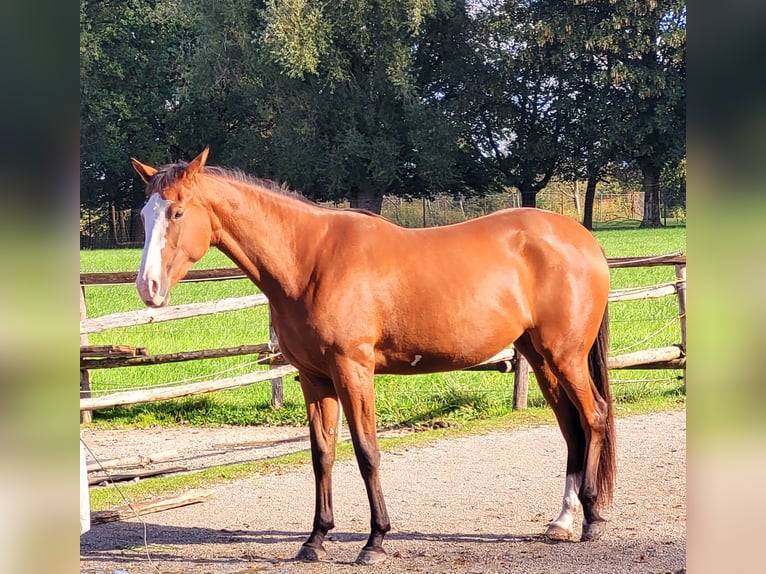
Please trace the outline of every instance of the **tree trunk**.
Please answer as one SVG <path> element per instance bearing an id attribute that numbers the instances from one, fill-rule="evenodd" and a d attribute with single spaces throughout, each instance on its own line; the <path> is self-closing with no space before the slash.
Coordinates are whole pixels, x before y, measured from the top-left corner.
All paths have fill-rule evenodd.
<path id="1" fill-rule="evenodd" d="M 644 208 L 643 219 L 641 225 L 642 228 L 657 228 L 662 226 L 660 216 L 659 177 L 660 173 L 660 169 L 648 162 L 641 162 L 641 168 L 643 176 Z"/>
<path id="2" fill-rule="evenodd" d="M 521 187 L 519 189 L 521 196 L 521 207 L 536 207 L 536 199 L 537 191 L 528 189 Z"/>
<path id="3" fill-rule="evenodd" d="M 370 187 L 365 186 L 365 188 L 354 187 L 351 191 L 350 198 L 350 208 L 363 209 L 379 215 L 381 214 L 382 206 L 383 196 L 375 191 Z"/>
<path id="4" fill-rule="evenodd" d="M 596 188 L 599 177 L 597 173 L 589 173 L 586 187 L 584 209 L 583 220 L 583 224 L 587 229 L 592 230 L 593 228 L 593 211 Z"/>
<path id="5" fill-rule="evenodd" d="M 582 215 L 581 210 L 581 206 L 579 194 L 579 181 L 575 179 L 573 188 L 574 194 L 574 206 L 579 219 Z"/>
<path id="6" fill-rule="evenodd" d="M 110 222 L 110 230 L 112 237 L 113 243 L 116 248 L 120 244 L 118 231 L 116 209 L 114 201 L 110 200 L 109 204 Z"/>

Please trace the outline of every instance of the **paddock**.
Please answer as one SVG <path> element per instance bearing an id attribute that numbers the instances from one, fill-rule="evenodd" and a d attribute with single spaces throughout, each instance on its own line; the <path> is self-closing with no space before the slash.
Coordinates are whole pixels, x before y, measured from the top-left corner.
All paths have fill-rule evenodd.
<path id="1" fill-rule="evenodd" d="M 389 560 L 374 569 L 375 573 L 412 572 L 450 573 L 493 572 L 560 573 L 568 572 L 675 573 L 685 572 L 686 510 L 686 410 L 620 417 L 616 418 L 618 473 L 613 507 L 604 513 L 611 526 L 602 540 L 591 544 L 546 542 L 539 534 L 559 510 L 565 446 L 555 425 L 546 425 L 443 440 L 430 446 L 384 452 L 380 476 L 389 498 L 393 525 L 388 544 Z M 309 565 L 290 560 L 306 533 L 312 497 L 310 464 L 280 473 L 252 477 L 215 486 L 215 497 L 202 503 L 146 516 L 148 553 L 162 572 L 227 574 L 259 572 L 359 573 L 361 567 L 352 565 L 368 527 L 365 492 L 354 461 L 337 462 L 333 481 L 345 493 L 337 502 L 337 526 L 327 544 L 329 562 Z M 81 537 L 81 573 L 90 574 L 119 571 L 135 574 L 154 572 L 146 557 L 143 524 L 134 519 L 97 525 Z M 168 434 L 146 430 L 107 431 L 126 449 L 169 448 Z M 205 435 L 206 429 L 182 429 L 178 439 L 203 454 L 221 437 Z M 257 446 L 234 449 L 240 461 L 269 455 L 267 451 Z M 85 438 L 94 449 L 106 435 L 101 431 L 86 428 Z M 300 440 L 293 443 L 295 449 L 308 448 L 308 429 L 293 429 Z M 255 439 L 255 435 L 227 435 L 229 441 Z M 438 460 L 448 467 L 437 473 Z M 114 452 L 107 441 L 104 452 Z"/>
<path id="2" fill-rule="evenodd" d="M 442 571 L 464 571 L 455 569 L 456 565 L 465 564 L 467 573 L 476 567 L 476 571 L 489 572 L 494 571 L 499 568 L 499 571 L 515 571 L 510 569 L 515 557 L 496 554 L 489 554 L 495 558 L 483 558 L 486 554 L 486 549 L 480 546 L 473 550 L 471 545 L 486 543 L 487 541 L 483 535 L 472 534 L 460 529 L 459 524 L 447 520 L 447 524 L 453 525 L 445 530 L 440 526 L 438 532 L 428 533 L 426 529 L 419 527 L 415 530 L 399 533 L 395 532 L 393 540 L 400 540 L 403 545 L 401 551 L 393 547 L 390 552 L 394 558 L 422 558 L 433 557 L 432 561 L 418 567 L 414 567 L 414 571 L 420 570 L 437 572 Z M 169 522 L 175 513 L 180 513 L 191 512 L 193 516 L 203 516 L 210 518 L 210 522 L 201 522 L 205 527 L 198 526 L 192 527 L 195 532 L 202 532 L 212 536 L 212 542 L 206 542 L 203 535 L 195 542 L 182 543 L 183 549 L 179 549 L 179 553 L 174 551 L 174 557 L 170 560 L 174 563 L 170 568 L 183 572 L 189 571 L 194 572 L 198 571 L 223 572 L 238 572 L 239 563 L 225 560 L 220 564 L 228 564 L 227 569 L 213 570 L 206 564 L 203 570 L 199 570 L 176 564 L 183 563 L 189 550 L 194 554 L 207 552 L 207 559 L 214 560 L 218 564 L 218 559 L 214 558 L 218 551 L 220 535 L 214 535 L 211 531 L 219 530 L 225 534 L 233 530 L 230 526 L 215 527 L 215 518 L 207 516 L 208 509 L 212 508 L 221 503 L 215 502 L 223 496 L 229 497 L 230 501 L 222 503 L 226 505 L 234 505 L 240 508 L 240 511 L 223 508 L 212 511 L 214 515 L 221 513 L 232 512 L 235 517 L 250 505 L 254 504 L 253 508 L 264 510 L 263 501 L 273 498 L 272 493 L 286 490 L 276 483 L 269 493 L 260 497 L 264 500 L 252 501 L 243 492 L 227 492 L 231 485 L 226 485 L 217 491 L 215 499 L 190 508 L 164 512 L 163 515 L 167 514 L 169 518 L 161 517 L 156 519 L 154 515 L 148 519 L 149 523 L 161 526 L 160 532 L 164 532 L 166 527 L 172 526 Z M 451 502 L 456 496 L 459 501 L 464 499 L 468 501 L 479 500 L 498 500 L 493 497 L 486 498 L 491 485 L 487 473 L 496 479 L 508 476 L 503 469 L 497 467 L 495 458 L 499 452 L 507 452 L 510 460 L 514 460 L 515 448 L 506 449 L 501 446 L 496 447 L 495 443 L 489 450 L 482 442 L 465 448 L 474 451 L 489 453 L 491 459 L 488 465 L 486 460 L 469 463 L 469 471 L 475 473 L 472 479 L 465 479 L 462 487 L 451 483 L 452 478 L 460 475 L 460 472 L 450 469 L 449 476 L 450 480 L 441 485 L 431 485 L 427 491 L 423 492 L 412 491 L 417 501 L 429 499 L 424 495 L 437 491 L 442 485 L 444 489 L 438 492 L 449 499 L 449 503 L 432 499 L 432 505 L 434 509 L 450 509 Z M 491 534 L 490 538 L 497 542 L 506 542 L 512 547 L 516 544 L 527 543 L 535 547 L 542 545 L 542 549 L 549 546 L 536 534 L 535 523 L 538 527 L 550 520 L 551 516 L 542 516 L 538 509 L 535 514 L 536 519 L 531 522 L 516 524 L 514 518 L 522 516 L 516 514 L 515 508 L 519 507 L 519 500 L 512 500 L 506 504 L 499 501 L 495 503 L 497 511 L 493 512 L 486 507 L 471 505 L 467 511 L 458 505 L 450 511 L 457 519 L 486 525 L 494 531 L 496 530 L 492 525 L 496 519 L 503 517 L 504 513 L 497 510 L 505 506 L 513 516 L 505 524 L 505 529 L 501 528 L 496 531 L 502 534 Z M 614 302 L 627 299 L 644 298 L 677 294 L 679 298 L 679 314 L 681 319 L 682 343 L 669 349 L 673 352 L 673 356 L 665 358 L 651 355 L 647 361 L 646 355 L 642 355 L 642 360 L 636 362 L 646 364 L 656 363 L 654 368 L 671 366 L 677 368 L 685 368 L 685 357 L 683 351 L 685 344 L 685 299 L 684 295 L 685 279 L 685 258 L 668 258 L 671 259 L 658 264 L 666 264 L 676 265 L 677 279 L 675 283 L 642 290 L 638 293 L 633 290 L 625 290 L 632 292 L 620 293 L 614 293 L 610 294 L 610 300 Z M 270 547 L 275 547 L 283 543 L 287 546 L 284 552 L 276 555 L 263 553 L 259 551 L 247 551 L 248 556 L 255 557 L 264 556 L 262 566 L 267 567 L 276 564 L 280 570 L 286 568 L 293 568 L 301 569 L 289 562 L 290 552 L 289 546 L 295 542 L 296 536 L 300 537 L 301 533 L 305 534 L 299 523 L 307 521 L 305 516 L 296 519 L 296 527 L 295 536 L 287 535 L 275 540 L 270 536 L 269 532 L 281 532 L 274 526 L 264 528 L 259 531 L 262 536 L 257 535 L 247 538 L 255 540 L 254 544 L 266 544 Z M 333 547 L 337 542 L 340 553 L 336 556 L 334 552 L 331 559 L 332 571 L 338 571 L 337 568 L 343 568 L 346 562 L 342 555 L 343 548 L 351 548 L 358 545 L 360 534 L 364 529 L 365 519 L 352 519 L 352 527 L 346 533 L 341 529 L 333 536 L 332 541 Z M 435 549 L 429 549 L 428 544 L 439 542 L 444 540 L 447 550 L 447 559 Z M 444 518 L 441 514 L 431 515 L 422 508 L 414 514 L 415 518 L 431 516 L 432 520 L 442 521 Z M 530 474 L 523 470 L 516 478 L 526 485 L 530 483 L 531 477 L 537 477 L 538 473 Z M 301 506 L 293 503 L 299 500 L 299 496 L 294 492 L 290 494 L 291 490 L 288 484 L 286 505 Z M 398 560 L 388 571 L 410 571 L 407 563 Z M 556 468 L 550 469 L 547 464 L 543 465 L 544 471 L 549 471 L 560 480 L 564 472 Z M 86 320 L 81 325 L 81 334 L 88 333 L 88 326 L 93 325 L 98 319 Z M 265 352 L 272 354 L 275 344 L 263 344 L 264 349 L 256 349 L 258 353 Z M 81 403 L 81 410 L 87 410 L 96 406 L 95 404 L 89 404 L 89 399 L 83 399 Z M 358 472 L 352 464 L 349 479 L 358 483 Z M 151 557 L 151 544 L 158 544 L 163 547 L 167 545 L 173 547 L 173 542 L 165 542 L 161 541 L 155 542 L 149 539 L 149 548 Z M 523 503 L 529 498 L 524 498 L 523 488 L 514 487 L 514 493 L 522 496 L 521 508 L 523 511 Z M 271 375 L 264 373 L 257 377 L 262 380 L 268 380 L 272 376 L 286 374 L 281 372 L 272 372 Z M 419 506 L 408 502 L 403 502 L 404 507 L 403 512 L 406 519 L 409 515 L 407 509 Z M 555 458 L 560 450 L 551 450 L 544 446 L 546 458 L 549 453 L 551 458 Z M 139 564 L 133 564 L 127 569 L 121 568 L 128 572 L 141 572 Z M 534 445 L 524 446 L 520 447 L 521 452 L 536 452 Z M 609 365 L 613 368 L 632 368 L 634 363 L 629 360 L 627 365 Z M 277 519 L 284 509 L 275 509 L 268 514 Z M 644 470 L 636 470 L 638 478 L 645 480 L 648 475 Z M 685 538 L 685 524 L 683 518 L 680 525 L 684 531 L 680 544 L 682 550 Z M 448 559 L 449 552 L 458 552 L 463 558 Z M 452 460 L 456 459 L 463 454 L 441 454 Z M 88 553 L 88 544 L 84 536 L 82 548 L 84 553 Z M 199 565 L 206 562 L 206 558 L 196 558 L 192 560 Z M 396 458 L 392 459 L 387 455 L 388 460 L 384 460 L 384 464 L 389 464 L 398 462 Z M 624 261 L 609 261 L 614 266 L 625 266 Z M 525 553 L 532 552 L 528 546 L 522 546 L 520 552 Z M 639 555 L 639 563 L 646 561 L 647 553 Z M 416 479 L 417 485 L 428 484 L 428 480 Z M 618 520 L 623 521 L 624 511 L 612 510 L 620 515 Z M 554 488 L 552 500 L 556 500 L 558 496 L 558 489 Z M 555 565 L 551 564 L 549 568 L 540 571 L 555 571 Z M 596 571 L 629 571 L 620 567 L 616 570 L 593 570 Z M 295 487 L 302 493 L 306 490 L 305 485 Z M 321 573 L 326 566 L 320 565 L 316 571 Z M 93 364 L 81 364 L 81 368 L 93 367 Z M 520 378 L 517 372 L 516 384 L 527 377 Z M 477 514 L 477 510 L 484 509 L 484 513 L 489 515 Z M 626 526 L 626 531 L 635 530 L 635 527 Z M 344 466 L 344 479 L 335 479 L 345 481 L 347 471 Z M 411 462 L 412 468 L 419 467 L 416 462 Z M 238 537 L 234 536 L 231 540 L 236 544 Z M 681 475 L 676 471 L 673 478 L 677 478 Z M 294 475 L 301 476 L 300 473 L 290 473 L 290 477 Z M 406 484 L 406 478 L 400 478 L 398 484 L 403 480 Z M 406 468 L 403 472 L 405 476 L 409 474 Z M 268 480 L 272 477 L 263 477 L 262 480 Z M 627 264 L 643 263 L 631 261 Z M 83 358 L 83 351 L 81 347 L 81 361 Z M 563 445 L 559 445 L 561 452 L 563 452 Z M 514 525 L 509 531 L 508 524 Z M 681 507 L 677 504 L 673 507 L 677 509 Z M 528 566 L 524 571 L 532 571 Z M 394 457 L 404 456 L 395 453 Z M 499 548 L 500 545 L 496 544 L 492 547 Z M 444 564 L 447 569 L 440 570 Z M 530 493 L 529 497 L 534 497 L 534 493 Z M 106 552 L 105 559 L 109 552 L 105 547 Z M 671 452 L 678 452 L 678 447 Z M 355 502 L 354 509 L 359 509 Z M 524 529 L 525 525 L 533 527 Z M 124 528 L 121 526 L 114 526 L 114 528 Z M 120 318 L 119 322 L 123 322 L 124 318 Z M 469 482 L 474 486 L 466 486 Z M 669 542 L 671 546 L 677 543 Z M 503 487 L 502 480 L 499 487 Z M 363 490 L 356 489 L 363 494 Z M 668 567 L 672 570 L 672 563 Z M 94 574 L 100 570 L 93 570 Z M 203 357 L 189 357 L 193 358 L 205 358 Z M 540 551 L 534 550 L 533 554 Z M 612 357 L 613 361 L 618 357 Z M 682 477 L 681 483 L 685 482 Z M 301 480 L 307 478 L 302 476 Z M 664 554 L 660 551 L 658 555 Z M 84 283 L 81 278 L 81 285 Z M 501 445 L 503 442 L 498 439 Z M 482 529 L 475 532 L 482 532 Z M 468 547 L 463 548 L 467 543 Z M 624 552 L 623 549 L 617 552 Z M 349 558 L 348 563 L 353 559 Z M 82 316 L 87 316 L 84 312 Z M 82 329 L 84 325 L 87 329 Z M 356 487 L 361 486 L 356 483 Z M 344 545 L 344 541 L 349 543 Z M 283 559 L 287 562 L 282 563 Z M 154 317 L 149 319 L 153 321 Z M 134 401 L 125 401 L 129 403 Z M 396 486 L 390 488 L 396 489 Z M 240 570 L 244 572 L 249 570 Z M 536 462 L 540 462 L 539 458 Z M 498 522 L 497 526 L 501 526 Z M 355 530 L 358 526 L 359 530 Z"/>

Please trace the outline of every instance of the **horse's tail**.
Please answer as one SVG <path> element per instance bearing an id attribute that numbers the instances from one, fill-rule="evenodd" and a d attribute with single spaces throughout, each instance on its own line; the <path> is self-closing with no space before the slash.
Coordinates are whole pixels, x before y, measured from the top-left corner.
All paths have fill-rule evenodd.
<path id="1" fill-rule="evenodd" d="M 599 506 L 611 504 L 613 493 L 616 470 L 615 447 L 615 438 L 612 401 L 609 382 L 607 359 L 609 334 L 608 306 L 604 312 L 598 334 L 588 356 L 589 371 L 597 389 L 607 406 L 605 429 L 597 475 L 598 494 Z"/>

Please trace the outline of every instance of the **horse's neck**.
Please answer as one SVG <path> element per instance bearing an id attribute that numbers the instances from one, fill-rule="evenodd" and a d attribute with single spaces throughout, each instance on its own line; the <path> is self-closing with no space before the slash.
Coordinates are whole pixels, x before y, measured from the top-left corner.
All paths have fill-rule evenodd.
<path id="1" fill-rule="evenodd" d="M 214 244 L 238 265 L 271 300 L 282 295 L 294 299 L 304 290 L 311 274 L 311 265 L 317 248 L 320 243 L 323 226 L 319 209 L 279 194 L 255 188 L 249 184 L 231 183 L 223 193 L 217 195 L 214 209 L 219 228 L 214 223 Z"/>

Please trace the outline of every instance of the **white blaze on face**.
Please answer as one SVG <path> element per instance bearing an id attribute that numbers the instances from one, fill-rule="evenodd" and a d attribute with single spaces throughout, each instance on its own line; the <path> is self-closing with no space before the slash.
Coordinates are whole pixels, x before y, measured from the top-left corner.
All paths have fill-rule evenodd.
<path id="1" fill-rule="evenodd" d="M 160 293 L 162 282 L 162 264 L 161 253 L 166 241 L 166 234 L 168 225 L 167 210 L 170 202 L 161 198 L 159 194 L 155 193 L 151 196 L 141 212 L 145 229 L 145 242 L 136 284 L 140 295 L 144 302 L 159 305 L 163 302 L 166 292 Z"/>

